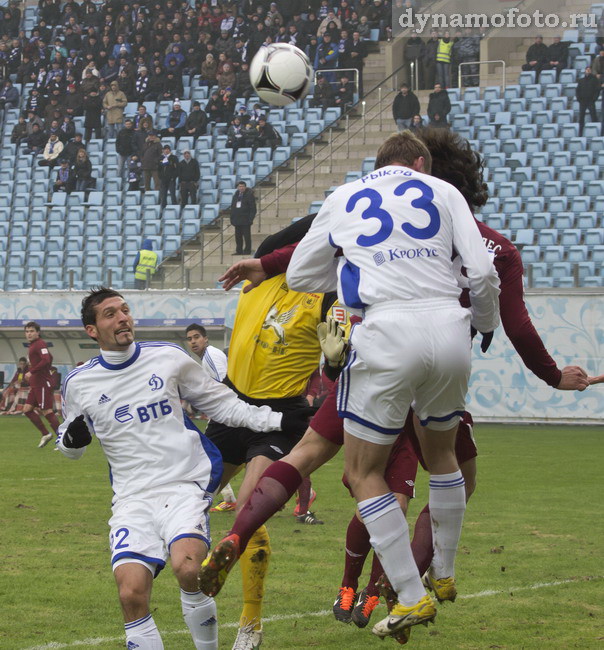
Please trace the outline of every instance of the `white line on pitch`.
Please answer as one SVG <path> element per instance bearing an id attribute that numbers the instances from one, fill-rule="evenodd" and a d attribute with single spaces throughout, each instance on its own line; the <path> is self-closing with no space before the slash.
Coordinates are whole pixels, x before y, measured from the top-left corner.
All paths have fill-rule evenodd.
<path id="1" fill-rule="evenodd" d="M 530 585 L 497 590 L 485 590 L 471 594 L 459 595 L 458 599 L 467 599 L 480 598 L 517 592 L 528 591 L 574 583 L 601 580 L 604 576 L 594 576 L 592 577 L 581 577 L 549 582 L 537 583 Z M 52 642 L 47 644 L 29 647 L 24 650 L 59 650 L 78 647 L 92 647 L 107 643 L 116 643 L 124 640 L 124 635 L 117 637 L 99 637 L 65 643 Z M 317 612 L 289 614 L 279 614 L 267 617 L 262 619 L 263 624 L 280 621 L 294 620 L 303 617 L 320 617 L 332 614 L 332 610 L 322 610 Z M 179 630 L 162 632 L 163 637 L 189 634 L 189 630 Z M 235 622 L 219 624 L 219 629 L 236 628 L 239 624 Z"/>

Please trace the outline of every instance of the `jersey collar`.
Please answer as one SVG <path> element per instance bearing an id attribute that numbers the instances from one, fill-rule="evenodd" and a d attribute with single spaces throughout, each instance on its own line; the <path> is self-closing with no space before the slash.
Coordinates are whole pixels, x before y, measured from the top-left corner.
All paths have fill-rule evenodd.
<path id="1" fill-rule="evenodd" d="M 103 356 L 103 352 L 101 349 L 101 353 L 98 358 L 100 365 L 107 369 L 112 370 L 120 370 L 128 367 L 136 361 L 140 355 L 140 346 L 138 342 L 133 344 L 134 350 L 129 358 L 125 361 L 121 363 L 117 364 L 113 364 L 108 362 Z"/>

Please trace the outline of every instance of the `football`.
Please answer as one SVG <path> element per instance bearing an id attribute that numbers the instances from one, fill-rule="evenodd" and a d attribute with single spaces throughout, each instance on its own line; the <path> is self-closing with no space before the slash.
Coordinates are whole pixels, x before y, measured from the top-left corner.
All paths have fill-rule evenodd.
<path id="1" fill-rule="evenodd" d="M 277 43 L 261 47 L 252 60 L 250 66 L 250 80 L 259 97 L 268 103 L 278 106 L 284 106 L 304 98 L 308 92 L 310 85 L 313 71 L 308 57 L 302 50 L 288 43 Z"/>

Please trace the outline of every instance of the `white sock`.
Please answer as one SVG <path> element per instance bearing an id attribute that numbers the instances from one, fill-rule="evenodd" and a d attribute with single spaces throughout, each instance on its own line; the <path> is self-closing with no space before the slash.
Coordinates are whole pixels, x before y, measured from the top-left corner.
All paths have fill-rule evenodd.
<path id="1" fill-rule="evenodd" d="M 434 549 L 434 555 L 431 566 L 433 575 L 436 579 L 455 576 L 454 567 L 455 557 L 460 537 L 466 504 L 465 483 L 461 471 L 459 470 L 453 473 L 430 476 L 429 508 L 431 517 Z"/>
<path id="2" fill-rule="evenodd" d="M 357 503 L 364 523 L 370 535 L 370 541 L 381 562 L 385 572 L 393 588 L 398 594 L 399 603 L 408 607 L 414 605 L 425 596 L 426 592 L 421 581 L 411 550 L 408 525 L 398 503 L 392 492 Z"/>
<path id="3" fill-rule="evenodd" d="M 125 624 L 126 637 L 127 643 L 127 650 L 164 650 L 163 642 L 151 614 L 146 616 Z"/>
<path id="4" fill-rule="evenodd" d="M 215 601 L 211 598 L 205 595 L 202 591 L 194 592 L 187 592 L 181 589 L 181 601 L 183 616 L 186 623 L 191 633 L 196 650 L 217 650 L 218 644 L 217 609 Z"/>
<path id="5" fill-rule="evenodd" d="M 221 493 L 223 501 L 230 502 L 235 502 L 236 500 L 234 492 L 232 488 L 229 483 L 222 489 Z"/>

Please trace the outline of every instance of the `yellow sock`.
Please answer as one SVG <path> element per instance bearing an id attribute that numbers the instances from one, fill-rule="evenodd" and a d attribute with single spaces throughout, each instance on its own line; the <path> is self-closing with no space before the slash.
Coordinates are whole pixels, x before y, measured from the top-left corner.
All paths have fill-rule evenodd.
<path id="1" fill-rule="evenodd" d="M 244 605 L 239 623 L 240 627 L 253 623 L 256 630 L 261 629 L 261 620 L 262 602 L 264 594 L 264 585 L 267 573 L 271 551 L 269 533 L 263 524 L 253 535 L 239 561 L 241 567 Z"/>

